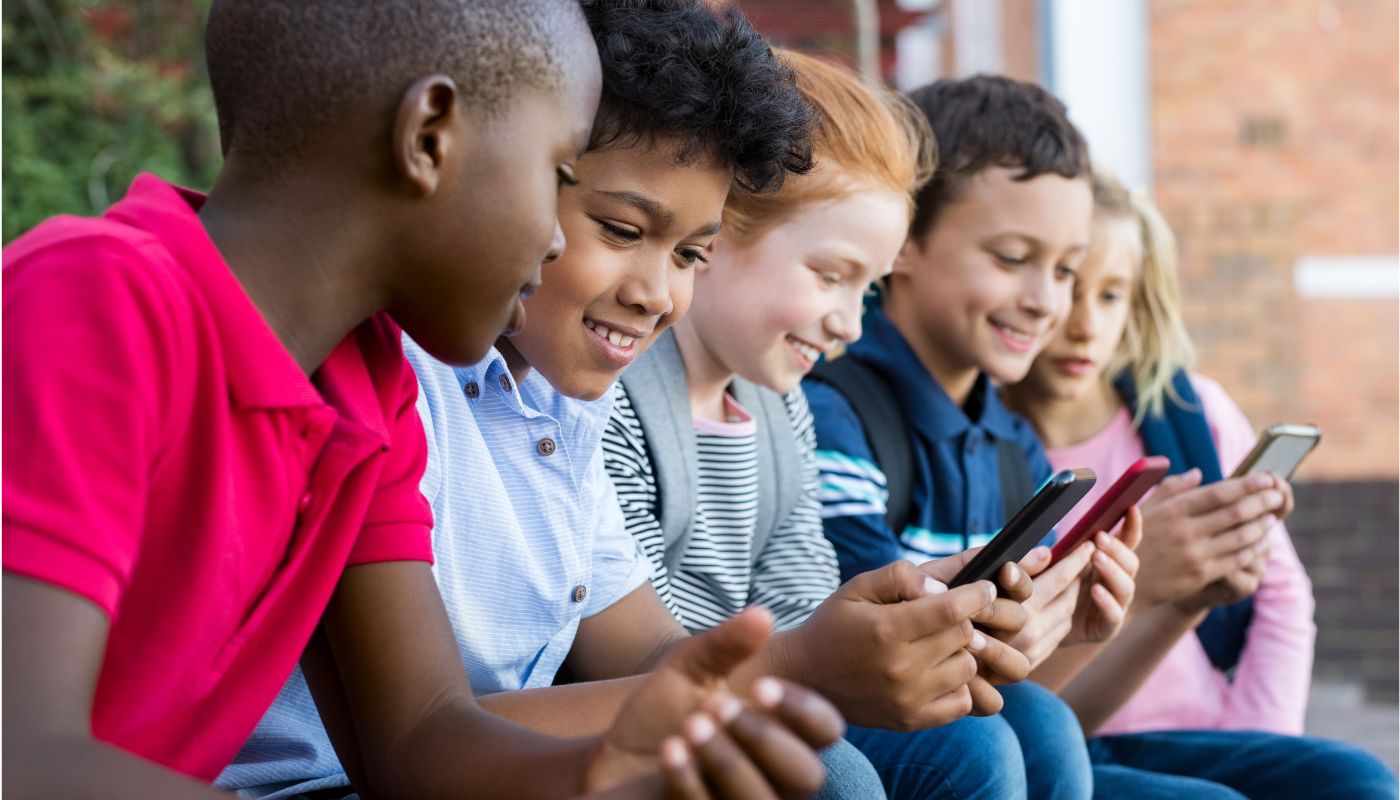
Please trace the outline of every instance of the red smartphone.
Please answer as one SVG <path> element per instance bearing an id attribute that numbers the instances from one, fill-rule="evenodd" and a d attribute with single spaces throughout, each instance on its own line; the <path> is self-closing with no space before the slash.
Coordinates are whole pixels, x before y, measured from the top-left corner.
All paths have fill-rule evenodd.
<path id="1" fill-rule="evenodd" d="M 1148 456 L 1132 464 L 1066 535 L 1060 539 L 1052 549 L 1052 564 L 1057 562 L 1081 543 L 1099 532 L 1112 530 L 1125 516 L 1128 509 L 1139 501 L 1147 491 L 1165 476 L 1170 467 L 1170 460 L 1162 456 Z"/>

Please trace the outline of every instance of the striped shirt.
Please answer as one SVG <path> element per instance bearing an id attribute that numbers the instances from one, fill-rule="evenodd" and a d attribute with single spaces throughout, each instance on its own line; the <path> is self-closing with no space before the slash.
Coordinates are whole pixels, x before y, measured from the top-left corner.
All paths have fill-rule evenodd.
<path id="1" fill-rule="evenodd" d="M 660 523 L 657 483 L 640 421 L 622 384 L 616 385 L 613 412 L 603 436 L 604 463 L 614 482 L 628 531 L 636 538 L 651 566 L 652 583 L 672 614 L 692 633 L 708 629 L 753 603 L 772 610 L 778 630 L 799 625 L 839 584 L 835 553 L 822 532 L 812 416 L 800 389 L 784 397 L 789 422 L 796 430 L 805 493 L 755 559 L 752 549 L 758 497 L 756 421 L 731 398 L 727 398 L 732 423 L 696 422 L 698 479 L 696 516 L 678 568 L 670 572 L 665 565 L 665 544 Z"/>
<path id="2" fill-rule="evenodd" d="M 428 462 L 421 486 L 433 509 L 434 571 L 473 691 L 479 695 L 550 685 L 571 647 L 581 619 L 601 612 L 643 584 L 651 569 L 627 534 L 612 486 L 603 466 L 599 441 L 608 417 L 610 398 L 589 402 L 564 397 L 535 372 L 518 385 L 495 349 L 482 363 L 461 369 L 443 365 L 405 337 L 404 350 L 419 379 L 419 410 L 428 439 Z M 321 788 L 348 786 L 299 670 L 217 785 L 257 796 L 289 796 Z"/>

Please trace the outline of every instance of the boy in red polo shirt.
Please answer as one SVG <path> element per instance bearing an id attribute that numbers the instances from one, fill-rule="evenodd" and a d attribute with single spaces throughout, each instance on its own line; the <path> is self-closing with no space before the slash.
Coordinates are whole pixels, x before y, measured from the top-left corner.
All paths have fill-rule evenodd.
<path id="1" fill-rule="evenodd" d="M 288 4 L 225 0 L 211 9 L 206 45 L 227 164 L 207 199 L 144 175 L 102 219 L 56 218 L 5 250 L 3 300 L 4 788 L 22 797 L 219 797 L 204 785 L 230 760 L 300 657 L 345 769 L 365 794 L 418 797 L 450 793 L 560 795 L 621 785 L 620 794 L 645 794 L 661 778 L 680 796 L 703 796 L 705 779 L 733 797 L 816 788 L 821 771 L 810 748 L 836 737 L 840 719 L 816 697 L 790 686 L 743 706 L 723 696 L 723 675 L 762 642 L 767 620 L 755 612 L 680 653 L 637 693 L 612 730 L 595 740 L 565 742 L 527 733 L 476 708 L 429 570 L 431 517 L 418 488 L 425 456 L 413 376 L 400 351 L 398 323 L 437 358 L 456 363 L 478 361 L 501 330 L 524 324 L 520 300 L 563 246 L 554 199 L 588 137 L 599 90 L 597 57 L 577 7 L 567 0 L 517 2 L 310 0 Z"/>

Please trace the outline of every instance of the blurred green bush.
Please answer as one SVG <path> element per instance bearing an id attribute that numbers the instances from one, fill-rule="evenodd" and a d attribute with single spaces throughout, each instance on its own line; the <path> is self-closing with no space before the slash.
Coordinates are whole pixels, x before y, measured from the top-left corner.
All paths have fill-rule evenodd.
<path id="1" fill-rule="evenodd" d="M 0 161 L 3 183 L 3 239 L 6 243 L 49 216 L 61 213 L 94 215 L 122 197 L 135 174 L 148 171 L 183 186 L 207 190 L 220 164 L 216 122 L 203 59 L 202 30 L 210 0 L 3 0 L 3 156 Z"/>

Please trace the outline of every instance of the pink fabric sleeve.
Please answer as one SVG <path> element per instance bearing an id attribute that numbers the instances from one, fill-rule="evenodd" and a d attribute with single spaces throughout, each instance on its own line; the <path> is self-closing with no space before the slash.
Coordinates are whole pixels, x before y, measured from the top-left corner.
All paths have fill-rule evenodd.
<path id="1" fill-rule="evenodd" d="M 1219 726 L 1224 729 L 1249 729 L 1296 735 L 1302 733 L 1310 681 L 1316 631 L 1311 584 L 1282 522 L 1269 533 L 1271 550 L 1267 568 L 1255 597 L 1254 616 L 1247 633 L 1246 643 L 1222 712 Z M 1212 428 L 1223 471 L 1227 476 L 1243 460 L 1258 438 L 1244 414 L 1217 382 L 1198 375 L 1190 376 Z"/>
<path id="2" fill-rule="evenodd" d="M 159 453 L 161 421 L 172 413 L 172 365 L 191 357 L 180 348 L 182 328 L 167 301 L 163 274 L 133 248 L 113 239 L 86 237 L 18 255 L 7 250 L 3 287 L 3 570 L 54 585 L 87 598 L 114 616 L 139 554 L 145 514 L 150 466 Z"/>

